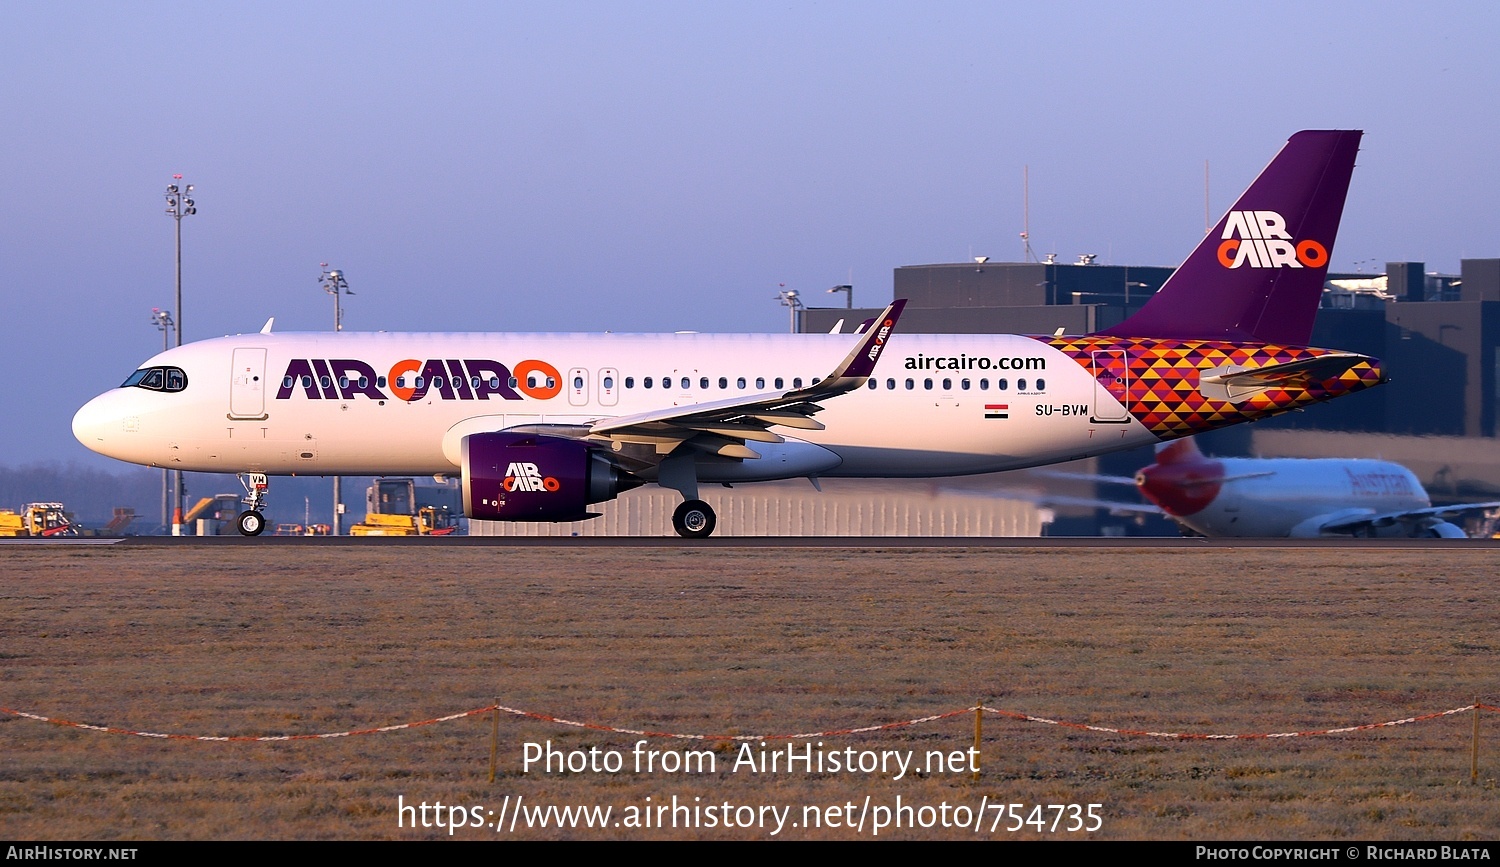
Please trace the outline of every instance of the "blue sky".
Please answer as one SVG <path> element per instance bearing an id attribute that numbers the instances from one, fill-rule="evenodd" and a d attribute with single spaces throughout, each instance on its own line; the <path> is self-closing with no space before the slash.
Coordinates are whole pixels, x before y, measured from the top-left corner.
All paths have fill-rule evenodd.
<path id="1" fill-rule="evenodd" d="M 1029 165 L 1032 247 L 1065 258 L 1096 252 L 1102 262 L 1175 265 L 1202 236 L 1204 160 L 1210 161 L 1215 218 L 1297 128 L 1359 128 L 1367 131 L 1333 265 L 1342 271 L 1410 258 L 1455 273 L 1461 258 L 1500 257 L 1495 217 L 1499 8 L 1489 3 L 575 3 L 10 3 L 0 28 L 5 174 L 0 179 L 0 326 L 11 367 L 0 431 L 7 461 L 96 459 L 70 437 L 75 407 L 118 382 L 162 344 L 149 310 L 173 305 L 173 236 L 161 193 L 175 172 L 197 186 L 198 214 L 183 221 L 186 339 L 257 330 L 272 315 L 280 331 L 330 328 L 332 302 L 316 283 L 322 261 L 345 270 L 356 295 L 346 300 L 346 329 L 546 331 L 776 331 L 786 327 L 778 284 L 837 305 L 823 289 L 853 279 L 858 303 L 889 301 L 892 267 L 968 258 L 1019 259 L 1023 168 Z"/>

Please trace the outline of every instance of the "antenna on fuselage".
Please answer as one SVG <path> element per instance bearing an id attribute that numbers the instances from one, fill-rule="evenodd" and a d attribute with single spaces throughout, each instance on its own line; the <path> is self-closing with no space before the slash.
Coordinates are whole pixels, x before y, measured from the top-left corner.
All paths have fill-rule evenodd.
<path id="1" fill-rule="evenodd" d="M 269 318 L 259 333 L 264 334 L 271 334 L 274 321 L 274 316 Z"/>

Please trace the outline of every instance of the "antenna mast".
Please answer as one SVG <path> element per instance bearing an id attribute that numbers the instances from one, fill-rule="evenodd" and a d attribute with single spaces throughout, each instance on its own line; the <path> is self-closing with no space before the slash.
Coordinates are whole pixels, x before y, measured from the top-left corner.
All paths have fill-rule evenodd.
<path id="1" fill-rule="evenodd" d="M 1029 242 L 1029 164 L 1023 166 L 1023 230 L 1020 237 L 1023 243 L 1023 262 L 1033 262 L 1037 261 Z"/>

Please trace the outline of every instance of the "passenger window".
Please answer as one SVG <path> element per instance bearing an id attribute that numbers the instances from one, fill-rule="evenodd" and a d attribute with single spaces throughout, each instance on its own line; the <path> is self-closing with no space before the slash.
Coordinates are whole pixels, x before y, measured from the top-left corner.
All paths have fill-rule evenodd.
<path id="1" fill-rule="evenodd" d="M 942 380 L 942 387 L 944 391 L 952 391 L 952 383 L 951 379 L 946 378 Z"/>
<path id="2" fill-rule="evenodd" d="M 1045 390 L 1045 379 L 1041 378 L 1037 378 L 1035 386 L 1037 390 Z"/>
<path id="3" fill-rule="evenodd" d="M 577 390 L 582 390 L 584 383 L 582 376 L 575 376 L 573 384 L 573 388 Z"/>
<path id="4" fill-rule="evenodd" d="M 634 377 L 627 377 L 625 380 L 625 387 L 628 389 L 634 389 Z"/>
<path id="5" fill-rule="evenodd" d="M 728 385 L 728 380 L 724 377 L 720 377 L 718 381 L 718 386 L 721 390 L 723 389 L 727 389 Z"/>
<path id="6" fill-rule="evenodd" d="M 311 388 L 313 383 L 312 377 L 309 375 L 303 375 L 301 378 L 301 385 L 304 389 Z M 400 384 L 400 380 L 398 380 L 398 385 Z"/>
<path id="7" fill-rule="evenodd" d="M 642 382 L 643 388 L 647 389 L 651 389 L 653 385 L 653 379 L 650 377 L 645 377 Z"/>
<path id="8" fill-rule="evenodd" d="M 614 380 L 612 376 L 606 376 L 603 381 L 603 387 L 608 390 L 614 388 Z"/>
<path id="9" fill-rule="evenodd" d="M 793 379 L 793 388 L 802 388 L 802 380 L 799 376 Z"/>
<path id="10" fill-rule="evenodd" d="M 757 377 L 755 381 L 757 390 L 763 390 L 765 387 L 765 381 L 763 377 Z"/>
<path id="11" fill-rule="evenodd" d="M 931 390 L 933 387 L 933 380 L 930 378 L 925 378 L 924 381 L 924 388 L 927 390 Z"/>
<path id="12" fill-rule="evenodd" d="M 737 387 L 742 390 L 747 387 L 747 383 L 745 377 L 739 377 L 737 380 Z"/>
<path id="13" fill-rule="evenodd" d="M 1005 378 L 1001 378 L 996 381 L 996 389 L 1002 391 L 1008 390 L 1008 380 Z"/>
<path id="14" fill-rule="evenodd" d="M 707 390 L 709 387 L 709 379 L 706 377 L 700 377 L 700 389 Z"/>
<path id="15" fill-rule="evenodd" d="M 896 386 L 896 381 L 892 378 L 888 378 L 886 382 L 886 388 L 889 390 L 895 390 Z"/>
<path id="16" fill-rule="evenodd" d="M 962 390 L 969 390 L 971 386 L 971 383 L 969 379 L 966 378 L 961 380 L 960 386 Z"/>
<path id="17" fill-rule="evenodd" d="M 338 381 L 340 389 L 346 389 L 349 387 L 350 381 L 346 376 L 341 376 Z"/>
<path id="18" fill-rule="evenodd" d="M 681 380 L 681 388 L 684 390 L 688 390 L 691 388 L 690 379 L 684 376 Z"/>
<path id="19" fill-rule="evenodd" d="M 987 378 L 981 378 L 979 381 L 979 390 L 988 390 L 989 386 L 989 382 Z"/>
<path id="20" fill-rule="evenodd" d="M 777 389 L 784 389 L 784 381 L 782 377 L 777 377 L 774 381 L 774 387 Z"/>
<path id="21" fill-rule="evenodd" d="M 875 378 L 868 379 L 868 389 L 874 390 L 878 388 L 878 382 Z"/>
<path id="22" fill-rule="evenodd" d="M 905 386 L 907 390 L 911 390 L 915 387 L 914 383 L 914 379 L 908 377 L 905 381 Z"/>
<path id="23" fill-rule="evenodd" d="M 1019 391 L 1023 391 L 1027 390 L 1026 381 L 1023 377 L 1017 381 L 1017 387 Z"/>
<path id="24" fill-rule="evenodd" d="M 294 377 L 288 375 L 284 377 L 282 388 L 285 389 L 289 389 L 293 387 L 295 383 Z"/>
<path id="25" fill-rule="evenodd" d="M 518 378 L 514 376 L 508 377 L 508 386 L 513 389 L 518 388 Z"/>

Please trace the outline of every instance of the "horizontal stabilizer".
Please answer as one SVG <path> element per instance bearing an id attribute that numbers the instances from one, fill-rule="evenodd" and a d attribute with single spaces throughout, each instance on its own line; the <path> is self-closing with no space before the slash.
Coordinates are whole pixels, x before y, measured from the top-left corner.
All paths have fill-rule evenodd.
<path id="1" fill-rule="evenodd" d="M 1239 403 L 1271 388 L 1303 387 L 1310 382 L 1335 379 L 1361 362 L 1369 361 L 1368 357 L 1355 353 L 1332 352 L 1293 361 L 1252 368 L 1234 364 L 1202 371 L 1199 377 L 1199 391 L 1204 397 L 1214 400 Z"/>

